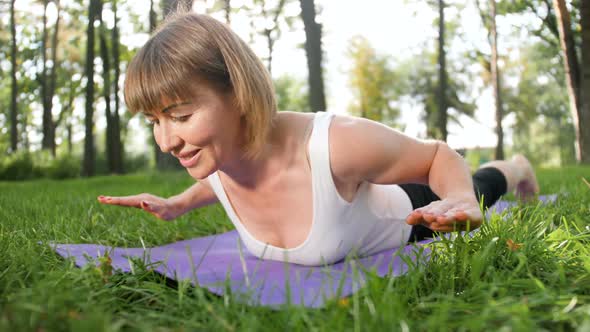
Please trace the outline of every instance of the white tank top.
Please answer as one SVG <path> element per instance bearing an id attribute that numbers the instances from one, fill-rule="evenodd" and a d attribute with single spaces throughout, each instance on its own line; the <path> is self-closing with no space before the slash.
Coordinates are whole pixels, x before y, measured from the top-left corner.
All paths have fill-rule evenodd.
<path id="1" fill-rule="evenodd" d="M 342 259 L 349 253 L 355 253 L 360 256 L 370 255 L 380 251 L 404 245 L 409 239 L 411 226 L 405 223 L 405 219 L 412 210 L 412 204 L 406 192 L 397 185 L 380 185 L 364 182 L 359 187 L 352 201 L 348 202 L 341 197 L 334 183 L 330 166 L 328 132 L 333 114 L 318 111 L 314 119 L 313 128 L 309 142 L 309 153 L 312 177 L 313 217 L 310 231 L 305 241 L 297 247 L 285 249 L 261 242 L 252 236 L 238 218 L 225 192 L 217 172 L 211 174 L 208 178 L 213 189 L 223 207 L 236 228 L 246 248 L 254 255 L 260 258 L 306 265 L 318 265 L 334 263 Z"/>

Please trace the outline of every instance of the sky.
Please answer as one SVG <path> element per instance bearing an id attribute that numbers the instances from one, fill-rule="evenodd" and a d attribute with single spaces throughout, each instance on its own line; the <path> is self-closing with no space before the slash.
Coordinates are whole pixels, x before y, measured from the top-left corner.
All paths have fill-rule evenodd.
<path id="1" fill-rule="evenodd" d="M 397 59 L 402 59 L 415 56 L 426 41 L 436 48 L 437 31 L 432 24 L 438 13 L 422 1 L 399 0 L 316 0 L 316 6 L 323 8 L 316 19 L 323 24 L 324 78 L 329 112 L 344 114 L 352 100 L 353 93 L 348 86 L 348 72 L 352 62 L 347 58 L 346 52 L 350 39 L 356 35 L 363 35 L 379 53 Z M 484 89 L 477 92 L 477 100 L 476 121 L 466 117 L 460 118 L 462 127 L 452 124 L 448 126 L 449 133 L 448 142 L 452 148 L 492 147 L 496 144 L 494 112 L 494 101 L 489 90 Z M 305 35 L 302 27 L 293 31 L 284 31 L 275 45 L 273 68 L 273 78 L 286 74 L 305 80 L 307 76 L 307 64 L 304 50 L 296 45 L 304 43 Z M 486 48 L 485 33 L 479 19 L 479 15 L 472 6 L 467 5 L 460 13 L 452 7 L 445 10 L 448 18 L 460 18 L 461 26 L 468 43 L 448 43 L 447 48 L 450 57 L 470 47 Z M 401 107 L 402 112 L 400 121 L 405 127 L 405 134 L 416 137 L 425 137 L 425 127 L 420 121 L 420 109 L 405 102 Z M 121 42 L 130 45 L 141 46 L 148 38 L 147 34 L 130 34 L 133 28 L 128 24 L 122 24 L 122 35 L 127 35 Z M 232 16 L 232 27 L 244 40 L 248 41 L 249 20 L 238 13 Z M 145 132 L 139 124 L 140 119 L 136 116 L 130 124 L 131 128 L 139 132 L 132 144 L 137 150 L 145 146 Z M 147 21 L 147 0 L 129 0 L 130 7 Z M 293 1 L 284 9 L 293 16 L 299 13 L 299 1 Z M 256 53 L 262 56 L 266 55 L 265 45 L 261 43 L 250 44 Z M 501 30 L 510 28 L 511 24 L 498 21 L 499 35 L 507 35 L 511 32 Z M 211 4 L 213 0 L 195 0 L 195 10 L 203 9 L 203 1 Z M 232 0 L 232 5 L 237 7 L 248 0 Z M 509 117 L 504 122 L 505 129 L 514 121 Z M 98 121 L 97 126 L 99 130 L 105 126 L 104 121 Z M 26 1 L 21 1 L 22 10 L 26 10 Z M 111 20 L 110 15 L 104 15 L 107 21 Z M 97 109 L 105 108 L 98 102 Z M 76 138 L 81 139 L 84 133 L 80 133 Z M 222 13 L 216 17 L 222 20 Z M 49 17 L 54 10 L 50 8 Z M 474 85 L 483 84 L 474 81 Z M 507 143 L 511 142 L 508 134 Z"/>

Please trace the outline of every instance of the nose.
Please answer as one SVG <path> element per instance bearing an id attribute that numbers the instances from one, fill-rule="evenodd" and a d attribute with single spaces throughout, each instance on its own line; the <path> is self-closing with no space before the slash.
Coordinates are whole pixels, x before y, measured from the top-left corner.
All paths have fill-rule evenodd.
<path id="1" fill-rule="evenodd" d="M 156 142 L 160 148 L 163 153 L 169 153 L 175 150 L 182 143 L 182 139 L 176 134 L 171 129 L 169 125 L 162 123 L 158 127 L 154 127 L 154 135 Z"/>

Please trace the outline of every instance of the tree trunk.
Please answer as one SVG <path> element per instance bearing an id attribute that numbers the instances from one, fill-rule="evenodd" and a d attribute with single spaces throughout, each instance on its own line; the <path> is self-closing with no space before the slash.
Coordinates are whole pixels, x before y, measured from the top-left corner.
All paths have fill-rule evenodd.
<path id="1" fill-rule="evenodd" d="M 15 10 L 15 0 L 11 0 L 10 7 L 10 18 L 11 40 L 11 105 L 10 109 L 11 129 L 10 135 L 11 145 L 11 152 L 17 151 L 18 145 L 18 106 L 17 102 L 18 88 L 16 74 L 17 69 L 16 68 L 17 64 L 16 59 L 17 54 L 16 33 Z"/>
<path id="2" fill-rule="evenodd" d="M 559 31 L 559 37 L 562 50 L 564 54 L 564 64 L 566 75 L 566 82 L 570 104 L 570 110 L 575 131 L 576 140 L 575 147 L 576 161 L 582 162 L 582 141 L 583 137 L 582 132 L 583 117 L 581 113 L 580 90 L 580 70 L 573 34 L 571 28 L 571 22 L 569 13 L 564 0 L 553 0 Z M 583 7 L 585 1 L 581 1 Z"/>
<path id="3" fill-rule="evenodd" d="M 66 113 L 69 115 L 66 121 L 66 125 L 67 137 L 66 136 L 67 144 L 67 150 L 69 155 L 71 155 L 73 150 L 72 134 L 73 134 L 72 122 L 73 114 L 73 103 L 75 95 L 74 86 L 73 82 L 70 80 L 68 103 L 66 107 L 62 110 L 62 114 Z"/>
<path id="4" fill-rule="evenodd" d="M 501 95 L 500 71 L 498 67 L 498 50 L 497 46 L 498 40 L 496 25 L 496 0 L 490 0 L 490 24 L 491 50 L 492 54 L 491 59 L 491 78 L 493 86 L 493 93 L 495 101 L 496 114 L 495 118 L 496 120 L 496 127 L 497 143 L 495 151 L 495 159 L 500 160 L 504 159 L 503 139 L 504 137 L 502 125 L 503 115 L 503 111 Z"/>
<path id="5" fill-rule="evenodd" d="M 264 33 L 265 36 L 267 40 L 268 57 L 267 58 L 267 68 L 270 75 L 272 76 L 272 61 L 273 55 L 274 41 L 271 35 L 272 31 L 273 30 L 267 29 L 266 29 Z"/>
<path id="6" fill-rule="evenodd" d="M 87 80 L 86 91 L 85 114 L 85 130 L 84 151 L 84 155 L 82 171 L 82 176 L 93 176 L 95 172 L 95 151 L 93 131 L 94 121 L 93 123 L 94 81 L 94 38 L 94 23 L 99 6 L 99 0 L 90 0 L 88 14 L 87 39 L 86 61 L 85 68 L 85 73 Z"/>
<path id="7" fill-rule="evenodd" d="M 114 109 L 112 121 L 113 132 L 111 133 L 113 137 L 113 171 L 118 174 L 124 173 L 123 152 L 123 148 L 121 140 L 121 128 L 119 112 L 120 105 L 119 92 L 120 64 L 119 39 L 117 0 L 113 0 L 112 2 L 114 18 L 114 24 L 112 32 L 112 52 L 114 71 L 113 91 L 114 99 Z"/>
<path id="8" fill-rule="evenodd" d="M 315 21 L 316 12 L 315 11 L 315 5 L 313 0 L 300 0 L 301 12 L 301 16 L 304 23 L 306 36 L 305 47 L 307 57 L 308 69 L 309 99 L 309 103 L 311 110 L 315 112 L 320 111 L 326 111 L 326 105 L 322 69 L 322 53 L 321 40 L 322 30 L 321 25 Z"/>
<path id="9" fill-rule="evenodd" d="M 231 25 L 231 0 L 224 0 L 224 6 L 225 18 L 227 25 Z"/>
<path id="10" fill-rule="evenodd" d="M 267 40 L 268 56 L 268 61 L 267 65 L 269 74 L 272 74 L 272 65 L 274 46 L 276 40 L 280 34 L 280 28 L 278 24 L 278 19 L 283 11 L 285 0 L 280 0 L 273 14 L 272 20 L 275 24 L 272 29 L 265 29 L 264 34 Z M 266 10 L 264 0 L 262 4 L 261 3 L 262 12 L 264 19 L 267 20 L 269 15 Z M 272 34 L 274 30 L 277 31 L 277 36 L 273 38 Z"/>
<path id="11" fill-rule="evenodd" d="M 581 49 L 582 55 L 581 96 L 580 121 L 581 141 L 580 139 L 581 162 L 585 164 L 590 164 L 590 1 L 584 0 L 580 2 L 580 11 L 582 35 L 582 44 Z"/>
<path id="12" fill-rule="evenodd" d="M 113 147 L 114 143 L 112 135 L 113 130 L 111 106 L 111 89 L 110 66 L 109 51 L 106 38 L 107 29 L 102 18 L 104 6 L 103 0 L 98 0 L 99 4 L 98 15 L 100 23 L 99 32 L 100 55 L 102 60 L 103 94 L 105 105 L 106 131 L 105 138 L 105 145 L 108 173 L 114 173 L 114 164 Z"/>
<path id="13" fill-rule="evenodd" d="M 193 4 L 193 0 L 162 0 L 162 9 L 164 14 L 164 18 L 165 18 L 170 14 L 177 12 L 188 12 L 192 11 Z"/>
<path id="14" fill-rule="evenodd" d="M 44 0 L 43 3 L 42 32 L 41 50 L 42 66 L 39 81 L 40 81 L 41 103 L 43 109 L 42 118 L 42 132 L 43 136 L 42 141 L 42 149 L 50 149 L 51 147 L 50 141 L 51 137 L 51 128 L 52 118 L 51 109 L 48 109 L 48 93 L 47 64 L 47 40 L 48 36 L 47 19 L 47 14 L 48 0 Z"/>
<path id="15" fill-rule="evenodd" d="M 444 0 L 439 0 L 439 55 L 438 53 L 439 71 L 438 102 L 438 115 L 437 120 L 438 130 L 440 134 L 440 140 L 446 141 L 448 136 L 447 127 L 447 83 L 446 62 L 445 39 L 445 26 L 444 9 L 445 5 Z"/>
<path id="16" fill-rule="evenodd" d="M 155 30 L 157 23 L 157 15 L 154 8 L 154 0 L 150 0 L 149 20 L 149 30 L 150 34 Z"/>
<path id="17" fill-rule="evenodd" d="M 26 151 L 30 151 L 30 141 L 28 135 L 28 116 L 26 112 L 21 113 L 21 134 L 22 148 Z"/>
<path id="18" fill-rule="evenodd" d="M 59 0 L 54 0 L 57 9 L 57 13 L 52 40 L 52 46 L 51 55 L 52 65 L 49 77 L 47 99 L 47 107 L 49 114 L 48 118 L 50 126 L 49 131 L 49 137 L 48 141 L 51 152 L 54 157 L 56 156 L 56 144 L 55 140 L 56 124 L 53 119 L 52 111 L 53 105 L 53 97 L 55 94 L 57 79 L 57 73 L 56 73 L 58 65 L 57 52 L 59 41 L 59 31 L 61 11 Z"/>
<path id="19" fill-rule="evenodd" d="M 67 127 L 66 126 L 67 138 L 66 136 L 67 144 L 67 150 L 69 155 L 71 155 L 73 151 L 73 130 L 71 122 L 71 120 L 68 120 Z"/>

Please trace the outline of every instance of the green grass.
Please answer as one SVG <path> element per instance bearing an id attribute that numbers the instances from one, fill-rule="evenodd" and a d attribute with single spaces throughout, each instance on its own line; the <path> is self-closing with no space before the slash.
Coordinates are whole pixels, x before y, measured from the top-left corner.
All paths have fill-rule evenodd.
<path id="1" fill-rule="evenodd" d="M 186 281 L 172 286 L 162 277 L 145 269 L 138 269 L 135 274 L 117 274 L 105 279 L 96 268 L 76 268 L 71 261 L 62 259 L 47 246 L 37 243 L 52 241 L 60 243 L 96 243 L 118 246 L 151 246 L 230 230 L 232 226 L 219 206 L 194 211 L 173 222 L 160 221 L 138 210 L 98 205 L 95 197 L 101 194 L 122 195 L 146 192 L 167 196 L 182 190 L 192 182 L 186 174 L 145 174 L 62 181 L 0 182 L 0 331 L 82 330 L 97 331 L 275 330 L 313 331 L 414 330 L 590 330 L 590 189 L 580 178 L 590 179 L 590 168 L 570 167 L 558 169 L 542 169 L 538 173 L 543 193 L 561 193 L 558 203 L 544 206 L 531 205 L 515 208 L 507 222 L 495 215 L 473 238 L 459 238 L 434 245 L 432 260 L 428 265 L 412 268 L 406 276 L 395 278 L 379 278 L 370 274 L 367 285 L 346 301 L 330 303 L 326 308 L 317 310 L 286 306 L 281 311 L 238 304 L 231 296 L 217 297 L 202 289 L 191 287 Z"/>

